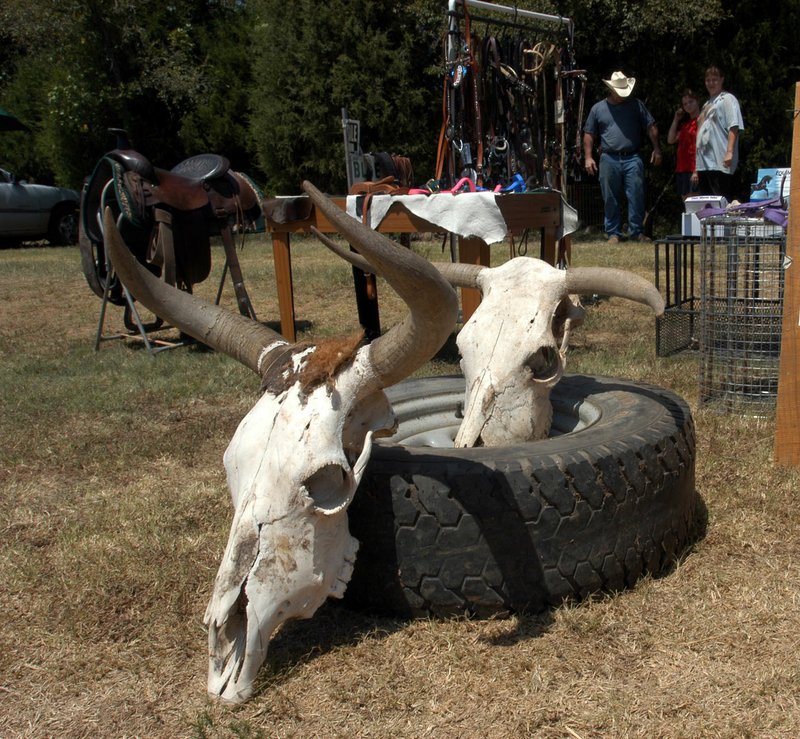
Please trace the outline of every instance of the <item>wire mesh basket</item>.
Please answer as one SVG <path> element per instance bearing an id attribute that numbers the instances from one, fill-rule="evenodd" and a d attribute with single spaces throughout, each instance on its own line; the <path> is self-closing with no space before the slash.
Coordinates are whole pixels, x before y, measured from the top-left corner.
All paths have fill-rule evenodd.
<path id="1" fill-rule="evenodd" d="M 721 217 L 704 220 L 701 252 L 700 337 L 700 404 L 712 404 L 721 411 L 756 416 L 765 416 L 773 413 L 777 397 L 784 283 L 785 234 L 781 228 L 755 219 Z"/>
<path id="2" fill-rule="evenodd" d="M 656 354 L 660 357 L 666 357 L 688 349 L 698 349 L 697 318 L 700 303 L 699 297 L 695 291 L 697 258 L 700 241 L 699 237 L 677 235 L 666 237 L 655 241 L 655 285 L 665 299 L 665 309 L 662 315 L 656 317 Z"/>

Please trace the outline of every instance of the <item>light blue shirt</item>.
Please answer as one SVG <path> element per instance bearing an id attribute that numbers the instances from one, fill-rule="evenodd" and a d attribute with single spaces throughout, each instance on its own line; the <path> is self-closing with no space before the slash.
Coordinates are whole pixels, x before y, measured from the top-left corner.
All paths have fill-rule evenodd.
<path id="1" fill-rule="evenodd" d="M 728 133 L 731 128 L 738 127 L 740 133 L 744 128 L 740 107 L 736 97 L 730 93 L 723 91 L 707 101 L 701 112 L 697 136 L 696 159 L 696 170 L 701 171 L 719 171 L 729 174 L 734 173 L 737 167 L 739 155 L 738 136 L 735 142 L 731 166 L 726 168 L 723 164 L 728 144 Z"/>

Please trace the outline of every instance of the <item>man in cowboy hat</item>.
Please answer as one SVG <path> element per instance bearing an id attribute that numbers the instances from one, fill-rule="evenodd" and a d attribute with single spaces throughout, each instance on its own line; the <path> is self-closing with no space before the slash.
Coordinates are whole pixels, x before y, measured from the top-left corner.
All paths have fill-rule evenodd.
<path id="1" fill-rule="evenodd" d="M 646 134 L 652 144 L 651 163 L 659 166 L 662 159 L 657 126 L 653 117 L 641 100 L 630 96 L 636 80 L 616 70 L 608 80 L 603 80 L 609 91 L 609 95 L 592 107 L 585 123 L 583 139 L 586 172 L 591 175 L 598 175 L 598 164 L 593 157 L 593 148 L 599 137 L 599 178 L 604 207 L 604 227 L 610 243 L 618 243 L 622 235 L 621 205 L 623 194 L 627 198 L 629 237 L 635 241 L 649 241 L 643 230 L 645 208 L 644 165 L 639 152 Z"/>

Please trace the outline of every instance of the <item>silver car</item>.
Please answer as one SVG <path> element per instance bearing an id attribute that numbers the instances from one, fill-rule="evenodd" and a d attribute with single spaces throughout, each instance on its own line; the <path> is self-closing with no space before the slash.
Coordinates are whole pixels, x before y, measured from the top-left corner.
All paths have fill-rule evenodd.
<path id="1" fill-rule="evenodd" d="M 80 195 L 76 190 L 28 183 L 24 180 L 18 180 L 12 173 L 0 168 L 0 241 L 25 241 L 45 238 L 53 245 L 77 244 L 78 211 Z"/>

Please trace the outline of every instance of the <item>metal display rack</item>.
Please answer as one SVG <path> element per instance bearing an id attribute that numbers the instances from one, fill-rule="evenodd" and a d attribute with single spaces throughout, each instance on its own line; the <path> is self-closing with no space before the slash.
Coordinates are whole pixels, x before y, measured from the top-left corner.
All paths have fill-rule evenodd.
<path id="1" fill-rule="evenodd" d="M 444 119 L 437 160 L 437 177 L 443 177 L 450 186 L 470 171 L 472 179 L 480 186 L 485 175 L 490 183 L 508 185 L 521 170 L 525 178 L 537 181 L 539 185 L 563 191 L 565 187 L 568 152 L 574 147 L 567 130 L 574 117 L 582 117 L 584 70 L 576 69 L 573 56 L 574 24 L 570 17 L 542 13 L 479 0 L 448 0 L 448 30 L 445 51 L 445 70 Z M 523 57 L 512 64 L 510 58 L 502 58 L 499 50 L 487 55 L 486 63 L 495 85 L 511 91 L 502 130 L 495 130 L 493 136 L 487 133 L 490 115 L 479 83 L 472 79 L 479 68 L 476 50 L 471 46 L 474 27 L 478 22 L 534 36 L 538 34 L 558 41 L 541 50 L 536 43 L 521 51 Z M 521 99 L 528 100 L 533 111 L 521 114 L 517 108 Z M 495 165 L 503 174 L 494 173 L 492 163 L 508 159 L 507 165 Z M 540 90 L 536 75 L 544 75 Z M 468 116 L 475 117 L 466 122 L 460 119 Z"/>

